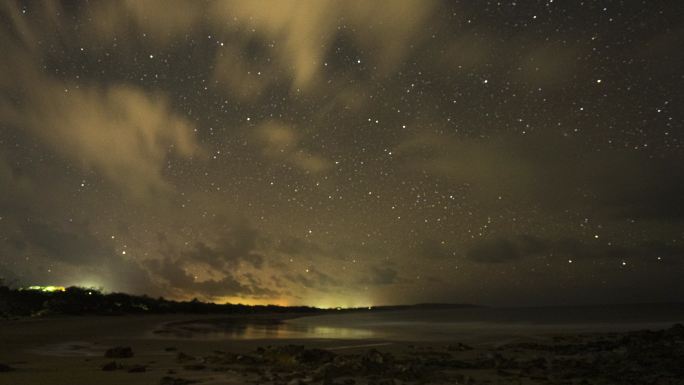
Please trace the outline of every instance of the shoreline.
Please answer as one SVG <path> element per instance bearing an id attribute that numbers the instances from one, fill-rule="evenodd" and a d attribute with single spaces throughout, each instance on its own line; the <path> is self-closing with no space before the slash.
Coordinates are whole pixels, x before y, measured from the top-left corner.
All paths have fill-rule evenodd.
<path id="1" fill-rule="evenodd" d="M 641 383 L 667 384 L 672 375 L 678 375 L 678 364 L 684 357 L 684 325 L 673 326 L 657 331 L 627 331 L 528 335 L 523 338 L 495 336 L 495 344 L 449 339 L 443 341 L 370 338 L 343 339 L 309 338 L 212 339 L 184 338 L 159 338 L 155 330 L 190 327 L 193 332 L 204 333 L 205 325 L 248 324 L 256 319 L 264 325 L 293 322 L 292 315 L 261 315 L 255 318 L 238 315 L 232 317 L 200 316 L 194 314 L 177 316 L 70 317 L 36 320 L 0 321 L 0 384 L 101 385 L 125 384 L 129 385 L 234 384 L 294 385 L 309 384 L 369 384 L 431 384 L 448 383 L 471 384 L 533 384 L 566 383 L 600 384 Z M 586 382 L 567 382 L 570 377 Z M 660 377 L 651 379 L 654 369 Z"/>

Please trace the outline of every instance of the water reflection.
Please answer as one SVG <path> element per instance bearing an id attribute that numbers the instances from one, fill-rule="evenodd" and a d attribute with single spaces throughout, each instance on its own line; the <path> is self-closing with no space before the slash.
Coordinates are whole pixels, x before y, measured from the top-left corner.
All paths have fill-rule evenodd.
<path id="1" fill-rule="evenodd" d="M 368 329 L 363 329 L 329 326 L 325 326 L 290 323 L 279 320 L 246 320 L 242 321 L 233 319 L 217 319 L 213 320 L 191 321 L 171 323 L 164 325 L 159 329 L 154 331 L 154 335 L 158 337 L 171 338 L 216 340 L 221 339 L 346 339 L 358 339 L 373 338 L 376 334 Z"/>

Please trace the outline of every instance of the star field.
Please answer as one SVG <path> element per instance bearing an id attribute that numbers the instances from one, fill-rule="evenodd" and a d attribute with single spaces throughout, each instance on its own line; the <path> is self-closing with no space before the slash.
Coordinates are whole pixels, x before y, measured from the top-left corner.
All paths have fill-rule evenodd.
<path id="1" fill-rule="evenodd" d="M 7 2 L 0 7 L 0 210 L 0 278 L 14 285 L 81 285 L 174 298 L 253 303 L 301 304 L 330 307 L 423 302 L 518 304 L 681 301 L 684 254 L 684 143 L 682 106 L 684 28 L 682 6 L 671 1 L 527 2 L 449 2 L 427 1 L 345 2 L 313 1 L 157 2 Z"/>

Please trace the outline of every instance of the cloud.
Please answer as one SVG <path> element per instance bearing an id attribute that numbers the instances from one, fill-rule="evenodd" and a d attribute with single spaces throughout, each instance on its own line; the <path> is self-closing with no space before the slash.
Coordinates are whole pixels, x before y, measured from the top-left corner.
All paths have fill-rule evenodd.
<path id="1" fill-rule="evenodd" d="M 21 280 L 19 276 L 9 267 L 5 260 L 0 261 L 0 286 L 7 286 L 12 287 L 21 286 L 20 282 Z"/>
<path id="2" fill-rule="evenodd" d="M 340 286 L 340 282 L 338 280 L 331 276 L 314 268 L 309 268 L 307 273 L 286 274 L 283 278 L 293 283 L 304 287 L 308 289 L 313 289 L 323 291 L 327 291 L 336 286 Z"/>
<path id="3" fill-rule="evenodd" d="M 179 35 L 195 28 L 203 22 L 205 10 L 202 3 L 179 0 L 152 0 L 147 1 L 125 0 L 117 2 L 103 2 L 90 5 L 82 11 L 90 16 L 84 20 L 93 20 L 86 24 L 86 29 L 99 39 L 108 40 L 114 37 L 125 38 L 132 38 L 139 35 L 139 31 L 144 32 L 146 37 L 158 44 L 171 44 Z"/>
<path id="4" fill-rule="evenodd" d="M 372 285 L 376 286 L 389 285 L 397 282 L 398 278 L 398 272 L 394 269 L 390 267 L 382 266 L 372 266 L 369 271 L 369 275 L 361 280 L 361 283 L 367 285 Z"/>
<path id="5" fill-rule="evenodd" d="M 249 62 L 242 53 L 242 48 L 233 42 L 226 42 L 222 49 L 217 52 L 214 60 L 213 79 L 219 86 L 230 94 L 236 96 L 242 100 L 253 102 L 263 95 L 265 91 L 275 82 L 275 78 L 267 74 L 278 72 L 273 63 L 262 63 L 261 61 L 256 63 Z"/>
<path id="6" fill-rule="evenodd" d="M 35 206 L 32 202 L 35 198 L 34 193 L 35 187 L 31 179 L 27 177 L 18 169 L 11 166 L 6 156 L 0 151 L 0 187 L 0 209 L 4 215 L 14 214 L 18 215 L 29 210 L 31 206 Z"/>
<path id="7" fill-rule="evenodd" d="M 262 124 L 256 129 L 254 134 L 261 147 L 262 154 L 269 159 L 284 162 L 297 168 L 307 173 L 320 173 L 327 170 L 331 166 L 331 162 L 321 156 L 311 153 L 303 147 L 301 136 L 295 129 L 280 122 L 276 121 L 269 121 Z"/>
<path id="8" fill-rule="evenodd" d="M 85 81 L 73 82 L 46 75 L 40 66 L 47 59 L 41 56 L 45 53 L 36 50 L 41 39 L 51 40 L 64 31 L 58 3 L 51 3 L 49 7 L 38 7 L 36 19 L 45 19 L 43 24 L 36 23 L 30 24 L 20 17 L 13 17 L 14 22 L 0 31 L 0 42 L 11 59 L 0 63 L 0 122 L 18 130 L 27 130 L 42 144 L 80 168 L 97 172 L 124 191 L 136 197 L 168 191 L 170 186 L 161 173 L 165 162 L 169 156 L 189 158 L 202 153 L 194 135 L 194 125 L 174 111 L 164 94 L 125 84 L 102 85 Z M 26 31 L 25 40 L 17 41 L 10 38 L 21 31 Z M 54 25 L 59 33 L 43 30 L 46 25 Z M 4 10 L 13 15 L 18 12 L 15 6 Z"/>
<path id="9" fill-rule="evenodd" d="M 436 8 L 436 2 L 430 1 L 406 0 L 383 2 L 345 2 L 324 0 L 286 1 L 260 1 L 216 2 L 212 11 L 214 23 L 222 24 L 229 20 L 233 23 L 236 32 L 247 39 L 256 34 L 266 41 L 276 42 L 272 49 L 281 67 L 292 75 L 292 89 L 309 89 L 323 69 L 326 56 L 332 50 L 335 39 L 342 35 L 348 35 L 360 47 L 360 51 L 376 53 L 370 57 L 363 57 L 363 61 L 369 60 L 368 65 L 375 65 L 378 71 L 386 72 L 396 67 L 405 54 L 424 32 L 423 28 Z"/>
<path id="10" fill-rule="evenodd" d="M 206 264 L 214 268 L 224 271 L 236 269 L 243 263 L 257 269 L 263 268 L 264 258 L 257 250 L 258 248 L 259 234 L 257 230 L 250 226 L 248 222 L 242 220 L 233 223 L 220 231 L 218 238 L 211 246 L 204 242 L 197 242 L 192 249 L 181 254 L 182 258 L 189 262 Z"/>
<path id="11" fill-rule="evenodd" d="M 173 260 L 169 258 L 164 258 L 160 260 L 150 260 L 146 262 L 147 267 L 173 292 L 184 296 L 193 295 L 211 299 L 220 297 L 237 296 L 248 296 L 252 297 L 267 296 L 275 297 L 277 293 L 261 286 L 256 286 L 254 280 L 249 284 L 244 283 L 237 279 L 233 273 L 228 272 L 224 272 L 221 278 L 214 279 L 198 280 L 191 274 L 187 271 L 183 260 Z"/>
<path id="12" fill-rule="evenodd" d="M 154 285 L 147 270 L 136 259 L 125 257 L 117 251 L 111 238 L 98 236 L 87 224 L 71 223 L 62 224 L 40 221 L 23 221 L 15 224 L 14 236 L 5 243 L 2 252 L 16 259 L 30 256 L 36 260 L 43 260 L 56 270 L 60 270 L 66 276 L 96 276 L 100 282 L 106 282 L 107 290 L 122 290 L 150 294 L 159 292 L 159 288 Z M 17 275 L 16 282 L 22 284 L 34 284 L 34 281 L 53 283 L 55 279 L 59 280 L 64 279 L 41 270 L 30 272 L 28 276 Z"/>
<path id="13" fill-rule="evenodd" d="M 150 95 L 134 87 L 126 86 L 114 86 L 103 89 L 92 87 L 79 87 L 45 78 L 26 77 L 18 79 L 23 85 L 24 92 L 19 98 L 21 103 L 13 103 L 7 98 L 0 99 L 0 112 L 3 122 L 31 130 L 35 136 L 59 154 L 82 168 L 98 172 L 125 191 L 139 197 L 168 190 L 169 186 L 162 176 L 162 166 L 170 153 L 189 158 L 199 150 L 192 132 L 192 125 L 185 119 L 174 113 L 162 95 Z"/>
<path id="14" fill-rule="evenodd" d="M 166 256 L 145 261 L 146 267 L 153 273 L 167 291 L 182 298 L 192 295 L 212 300 L 228 297 L 276 298 L 280 296 L 279 292 L 270 289 L 258 278 L 266 267 L 266 259 L 262 254 L 265 240 L 261 234 L 244 219 L 231 220 L 225 217 L 220 217 L 212 224 L 216 227 L 213 237 L 207 236 L 207 240 L 195 242 L 189 249 L 179 253 L 169 245 L 165 237 L 161 236 L 162 252 Z"/>
<path id="15" fill-rule="evenodd" d="M 18 240 L 24 244 L 40 250 L 52 260 L 73 265 L 90 265 L 97 264 L 116 255 L 113 245 L 106 240 L 102 240 L 93 235 L 85 225 L 72 225 L 70 230 L 40 222 L 31 221 L 21 224 L 21 236 Z"/>
<path id="16" fill-rule="evenodd" d="M 438 9 L 438 2 L 431 0 L 401 0 L 377 2 L 317 0 L 254 1 L 218 1 L 206 3 L 156 0 L 140 2 L 133 0 L 117 2 L 101 2 L 78 8 L 83 24 L 80 29 L 87 32 L 64 41 L 79 40 L 89 42 L 93 49 L 100 49 L 98 42 L 144 36 L 146 41 L 169 48 L 190 31 L 197 31 L 204 38 L 209 36 L 217 51 L 213 61 L 214 77 L 229 93 L 251 101 L 260 95 L 265 88 L 275 83 L 290 84 L 291 91 L 313 90 L 326 68 L 324 64 L 340 45 L 342 39 L 352 44 L 364 66 L 373 69 L 376 74 L 383 75 L 391 73 L 401 65 L 403 59 L 420 41 L 428 36 L 425 29 Z M 56 4 L 48 10 L 41 11 L 42 19 L 51 20 L 50 28 L 43 28 L 39 25 L 27 26 L 23 29 L 38 30 L 44 38 L 49 30 L 69 30 L 56 27 L 65 22 L 60 16 L 65 12 Z M 255 57 L 255 47 L 263 47 L 266 52 L 258 64 L 248 58 Z M 262 70 L 263 76 L 257 76 L 258 68 Z M 16 29 L 24 25 L 16 22 Z"/>
<path id="17" fill-rule="evenodd" d="M 145 268 L 144 263 L 139 262 L 133 258 L 125 258 L 118 256 L 103 261 L 100 266 L 96 266 L 96 271 L 99 271 L 101 278 L 106 284 L 106 289 L 112 291 L 120 291 L 132 293 L 137 293 L 149 295 L 161 295 L 165 294 L 161 287 L 152 279 L 152 274 L 149 270 Z"/>
<path id="18" fill-rule="evenodd" d="M 212 297 L 239 296 L 246 296 L 254 298 L 277 298 L 281 296 L 279 292 L 268 288 L 262 285 L 261 282 L 253 279 L 247 279 L 248 284 L 242 283 L 231 276 L 227 276 L 221 279 L 201 281 L 196 283 L 196 289 L 199 294 L 206 295 Z"/>
<path id="19" fill-rule="evenodd" d="M 442 176 L 456 183 L 474 186 L 478 192 L 482 192 L 492 195 L 486 191 L 492 191 L 496 189 L 496 193 L 500 193 L 502 188 L 507 190 L 516 189 L 520 186 L 525 187 L 533 183 L 533 169 L 526 159 L 512 152 L 507 141 L 488 141 L 473 139 L 437 136 L 429 133 L 422 133 L 406 139 L 393 150 L 399 160 L 405 162 L 411 170 L 422 172 L 426 171 L 438 176 Z"/>

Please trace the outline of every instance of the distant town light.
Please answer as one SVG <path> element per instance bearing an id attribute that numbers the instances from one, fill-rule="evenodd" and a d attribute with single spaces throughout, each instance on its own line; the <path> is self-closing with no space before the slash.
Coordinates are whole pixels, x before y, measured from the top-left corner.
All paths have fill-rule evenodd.
<path id="1" fill-rule="evenodd" d="M 63 292 L 66 290 L 65 287 L 61 286 L 30 286 L 24 289 L 25 290 L 30 290 L 46 292 Z"/>

